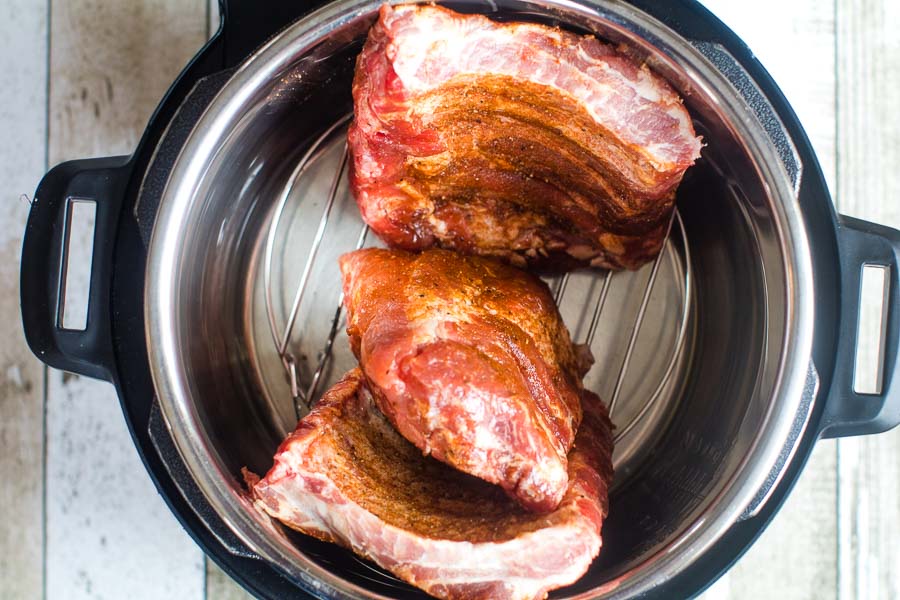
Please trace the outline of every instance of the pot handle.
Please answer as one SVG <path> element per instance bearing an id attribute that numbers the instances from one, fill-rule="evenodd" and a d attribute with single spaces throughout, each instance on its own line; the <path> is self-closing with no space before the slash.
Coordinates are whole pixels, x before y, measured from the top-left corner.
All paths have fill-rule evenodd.
<path id="1" fill-rule="evenodd" d="M 900 231 L 888 227 L 841 215 L 838 228 L 841 269 L 841 313 L 835 370 L 820 426 L 821 437 L 830 438 L 879 433 L 889 430 L 900 423 L 900 384 L 895 380 L 900 374 L 900 275 Z M 882 390 L 878 394 L 859 393 L 854 390 L 855 359 L 858 338 L 861 285 L 863 267 L 872 265 L 888 269 L 884 309 L 885 321 L 882 348 Z"/>
<path id="2" fill-rule="evenodd" d="M 111 259 L 119 215 L 131 168 L 127 156 L 70 161 L 57 165 L 44 176 L 37 189 L 28 217 L 22 252 L 20 280 L 20 298 L 24 332 L 31 351 L 48 366 L 95 378 L 112 381 L 114 362 L 111 339 L 110 311 Z M 84 329 L 63 328 L 62 317 L 67 272 L 68 245 L 73 209 L 78 202 L 94 202 L 95 215 L 86 322 Z"/>

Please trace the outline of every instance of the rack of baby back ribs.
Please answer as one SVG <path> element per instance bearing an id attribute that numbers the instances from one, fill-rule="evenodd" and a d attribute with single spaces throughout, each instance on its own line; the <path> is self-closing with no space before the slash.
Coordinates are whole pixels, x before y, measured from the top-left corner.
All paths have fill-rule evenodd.
<path id="1" fill-rule="evenodd" d="M 615 409 L 666 245 L 677 235 L 688 248 L 675 206 L 675 190 L 702 148 L 680 98 L 664 80 L 627 53 L 593 38 L 529 23 L 502 23 L 433 6 L 383 6 L 358 59 L 353 86 L 354 112 L 345 144 L 284 328 L 277 328 L 271 293 L 272 250 L 290 192 L 321 145 L 346 126 L 346 119 L 327 129 L 306 153 L 273 214 L 266 251 L 266 304 L 273 337 L 303 418 L 278 449 L 272 468 L 263 478 L 245 470 L 245 478 L 257 507 L 293 530 L 346 547 L 427 593 L 442 598 L 540 598 L 579 579 L 599 553 L 612 476 L 613 428 L 609 415 Z M 363 220 L 355 250 L 341 256 L 342 295 L 313 375 L 301 383 L 290 336 L 345 173 Z M 616 269 L 634 270 L 649 262 L 652 266 L 608 405 L 582 383 L 594 360 L 590 349 Z M 583 344 L 574 343 L 557 307 L 576 268 L 603 278 Z M 342 317 L 357 365 L 323 394 L 318 390 Z M 640 420 L 666 381 L 661 381 L 646 405 L 618 427 L 616 438 Z M 371 229 L 388 248 L 364 248 Z M 683 334 L 684 316 L 670 359 L 674 363 Z M 555 273 L 555 290 L 537 276 Z"/>

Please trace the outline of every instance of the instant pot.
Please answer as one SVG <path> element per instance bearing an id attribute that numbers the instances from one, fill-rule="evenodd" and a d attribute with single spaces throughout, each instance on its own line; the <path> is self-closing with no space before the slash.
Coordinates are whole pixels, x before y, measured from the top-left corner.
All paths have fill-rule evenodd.
<path id="1" fill-rule="evenodd" d="M 340 332 L 338 254 L 376 241 L 362 225 L 346 187 L 344 133 L 352 107 L 350 88 L 356 58 L 381 1 L 341 0 L 325 4 L 223 0 L 221 28 L 171 85 L 132 156 L 72 161 L 54 167 L 40 182 L 28 220 L 21 265 L 22 315 L 31 351 L 49 366 L 113 382 L 136 446 L 156 486 L 184 527 L 221 568 L 258 597 L 388 598 L 425 596 L 347 551 L 285 530 L 254 509 L 244 490 L 241 468 L 265 473 L 278 443 L 313 399 L 354 363 Z M 900 388 L 894 388 L 900 338 L 900 231 L 836 214 L 810 143 L 781 92 L 742 41 L 697 2 L 590 0 L 459 0 L 445 4 L 457 10 L 556 25 L 626 45 L 679 90 L 705 143 L 701 160 L 687 173 L 678 193 L 676 217 L 664 253 L 643 271 L 609 274 L 587 271 L 551 280 L 574 338 L 590 340 L 598 361 L 585 384 L 611 403 L 617 427 L 616 476 L 601 554 L 581 581 L 550 594 L 553 598 L 688 597 L 710 585 L 750 546 L 778 510 L 819 438 L 879 433 L 900 423 Z M 887 268 L 880 392 L 866 395 L 853 391 L 861 276 L 865 264 Z M 72 206 L 85 200 L 97 203 L 86 329 L 73 331 L 60 326 Z"/>

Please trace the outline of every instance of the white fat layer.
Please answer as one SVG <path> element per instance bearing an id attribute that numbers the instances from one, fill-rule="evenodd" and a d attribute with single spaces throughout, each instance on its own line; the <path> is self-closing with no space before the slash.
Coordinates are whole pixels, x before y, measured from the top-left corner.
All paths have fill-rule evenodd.
<path id="1" fill-rule="evenodd" d="M 307 531 L 317 531 L 344 542 L 354 550 L 420 587 L 500 582 L 508 589 L 510 598 L 525 599 L 541 597 L 543 591 L 572 583 L 581 577 L 599 551 L 601 544 L 599 533 L 585 522 L 533 531 L 504 542 L 473 543 L 462 541 L 428 539 L 385 523 L 346 497 L 332 481 L 318 474 L 295 472 L 292 477 L 287 477 L 268 487 L 267 493 L 274 496 L 276 507 L 259 500 L 256 505 L 271 516 L 292 526 Z M 543 568 L 541 561 L 535 559 L 535 553 L 548 548 L 558 549 L 565 554 L 566 569 Z M 307 481 L 315 483 L 321 490 L 317 495 L 308 488 Z"/>
<path id="2" fill-rule="evenodd" d="M 572 97 L 587 110 L 593 118 L 614 130 L 629 130 L 628 122 L 615 122 L 605 107 L 612 98 L 622 95 L 623 90 L 631 90 L 636 97 L 659 106 L 662 111 L 677 122 L 680 139 L 678 143 L 650 145 L 645 149 L 655 164 L 663 165 L 673 160 L 680 144 L 689 143 L 694 149 L 692 158 L 698 158 L 701 144 L 691 131 L 689 119 L 678 98 L 665 88 L 657 76 L 645 68 L 640 69 L 635 81 L 610 65 L 605 57 L 592 57 L 582 44 L 577 47 L 577 55 L 588 67 L 581 69 L 561 62 L 557 56 L 530 45 L 526 48 L 527 32 L 562 40 L 559 32 L 526 24 L 507 25 L 499 27 L 481 20 L 449 18 L 442 14 L 432 17 L 439 23 L 430 27 L 423 22 L 420 29 L 428 29 L 428 35 L 420 34 L 418 30 L 402 32 L 398 37 L 401 41 L 389 44 L 388 55 L 392 57 L 394 70 L 406 89 L 415 94 L 426 93 L 455 76 L 477 74 L 482 72 L 526 78 L 536 83 L 552 87 L 562 94 Z M 416 114 L 430 114 L 439 110 L 442 100 L 438 94 L 415 103 Z M 522 72 L 520 54 L 524 51 L 541 58 L 529 61 L 535 70 Z M 598 79 L 599 72 L 620 84 L 616 86 Z M 458 64 L 448 66 L 448 57 L 457 57 Z"/>
<path id="3" fill-rule="evenodd" d="M 685 112 L 680 110 L 675 106 L 670 106 L 667 110 L 668 115 L 676 120 L 679 125 L 680 137 L 687 139 L 691 139 L 693 150 L 691 157 L 694 160 L 700 157 L 700 152 L 702 144 L 699 138 L 692 134 L 692 128 L 690 120 L 688 116 Z"/>

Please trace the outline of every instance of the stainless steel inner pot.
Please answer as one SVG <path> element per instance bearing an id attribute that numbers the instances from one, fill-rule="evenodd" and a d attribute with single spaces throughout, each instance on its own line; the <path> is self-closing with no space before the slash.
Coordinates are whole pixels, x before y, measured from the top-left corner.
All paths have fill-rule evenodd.
<path id="1" fill-rule="evenodd" d="M 686 568 L 752 507 L 773 479 L 778 457 L 789 450 L 807 415 L 800 397 L 810 369 L 813 305 L 808 248 L 794 188 L 801 167 L 751 88 L 739 89 L 724 50 L 683 39 L 662 24 L 620 2 L 469 0 L 448 5 L 459 10 L 555 24 L 634 47 L 681 92 L 706 143 L 701 161 L 688 172 L 677 197 L 680 217 L 660 262 L 643 311 L 640 306 L 654 267 L 613 275 L 592 346 L 598 359 L 586 383 L 608 400 L 616 397 L 617 473 L 600 557 L 579 583 L 554 593 L 553 597 L 622 597 L 641 593 Z M 338 255 L 357 246 L 362 225 L 340 170 L 343 146 L 341 121 L 353 110 L 350 88 L 355 59 L 381 2 L 337 1 L 294 24 L 255 53 L 222 89 L 195 127 L 169 176 L 151 242 L 145 291 L 148 350 L 162 412 L 193 478 L 221 517 L 249 547 L 307 588 L 327 597 L 393 597 L 418 593 L 341 549 L 284 530 L 253 509 L 243 494 L 240 467 L 264 473 L 279 442 L 296 423 L 296 407 L 269 320 L 277 332 L 286 330 L 301 280 L 307 280 L 286 348 L 295 361 L 299 387 L 308 388 L 321 362 L 320 394 L 353 363 L 336 309 L 339 295 Z M 598 297 L 603 294 L 605 273 L 585 272 L 571 276 L 561 297 L 562 312 L 576 339 L 585 339 Z M 319 356 L 334 325 L 338 334 L 326 363 Z M 314 260 L 307 265 L 326 209 L 329 213 Z M 639 316 L 642 323 L 628 352 Z"/>

